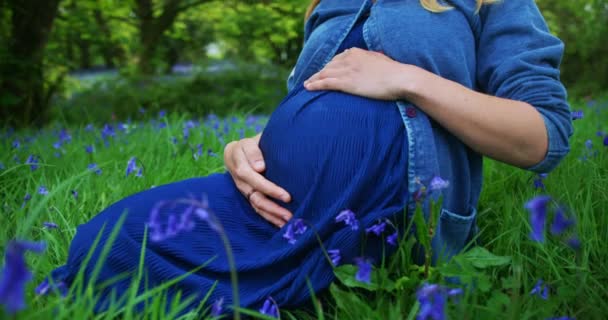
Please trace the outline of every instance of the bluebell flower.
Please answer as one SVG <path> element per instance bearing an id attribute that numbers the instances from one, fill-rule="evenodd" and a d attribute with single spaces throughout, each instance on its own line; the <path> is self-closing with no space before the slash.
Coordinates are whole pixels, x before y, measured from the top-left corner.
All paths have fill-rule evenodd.
<path id="1" fill-rule="evenodd" d="M 90 154 L 94 152 L 94 150 L 93 145 L 88 145 L 86 146 L 85 147 L 85 151 Z"/>
<path id="2" fill-rule="evenodd" d="M 31 199 L 31 194 L 27 193 L 26 194 L 24 197 L 22 207 L 24 207 L 27 202 Z"/>
<path id="3" fill-rule="evenodd" d="M 107 138 L 108 137 L 114 137 L 116 133 L 112 125 L 106 124 L 105 123 L 102 129 L 102 137 L 105 141 Z"/>
<path id="4" fill-rule="evenodd" d="M 137 159 L 136 157 L 131 157 L 127 163 L 126 176 L 127 177 L 132 173 L 135 171 L 137 171 L 136 177 L 141 177 L 141 170 L 137 165 L 136 163 Z"/>
<path id="5" fill-rule="evenodd" d="M 146 110 L 144 109 L 146 108 L 140 107 L 138 110 L 140 114 L 145 114 Z"/>
<path id="6" fill-rule="evenodd" d="M 87 125 L 84 130 L 88 132 L 90 132 L 94 130 L 94 126 L 91 124 L 87 124 Z"/>
<path id="7" fill-rule="evenodd" d="M 571 114 L 572 120 L 576 120 L 584 118 L 583 117 L 583 111 L 581 110 L 577 111 L 575 111 L 571 112 Z"/>
<path id="8" fill-rule="evenodd" d="M 214 317 L 221 315 L 223 308 L 224 297 L 222 297 L 218 299 L 212 304 L 211 311 L 211 315 Z"/>
<path id="9" fill-rule="evenodd" d="M 587 149 L 592 149 L 593 147 L 593 145 L 592 140 L 589 139 L 585 141 L 585 145 Z"/>
<path id="10" fill-rule="evenodd" d="M 529 211 L 530 215 L 530 219 L 532 230 L 530 236 L 533 241 L 544 242 L 544 230 L 546 222 L 546 218 L 547 206 L 552 197 L 542 195 L 533 198 L 525 204 L 525 208 Z"/>
<path id="11" fill-rule="evenodd" d="M 343 222 L 347 225 L 350 226 L 353 231 L 357 231 L 359 227 L 359 223 L 355 216 L 354 212 L 350 210 L 347 209 L 342 211 L 336 216 L 335 221 L 338 222 Z"/>
<path id="12" fill-rule="evenodd" d="M 158 114 L 158 117 L 161 118 L 162 118 L 166 116 L 166 111 L 164 110 L 160 110 Z"/>
<path id="13" fill-rule="evenodd" d="M 608 146 L 608 135 L 606 135 L 603 140 L 603 144 L 604 146 Z"/>
<path id="14" fill-rule="evenodd" d="M 38 295 L 43 295 L 41 296 L 48 295 L 51 291 L 54 292 L 58 292 L 62 297 L 66 297 L 68 293 L 69 289 L 65 282 L 63 281 L 59 281 L 51 284 L 51 283 L 47 277 L 46 279 L 35 288 L 35 293 Z"/>
<path id="15" fill-rule="evenodd" d="M 5 168 L 4 164 L 1 162 L 0 163 L 0 170 L 4 170 Z"/>
<path id="16" fill-rule="evenodd" d="M 40 186 L 38 190 L 38 193 L 42 195 L 47 195 L 48 193 L 48 189 L 44 186 Z"/>
<path id="17" fill-rule="evenodd" d="M 44 242 L 14 241 L 10 241 L 6 248 L 4 266 L 2 272 L 2 278 L 0 278 L 0 304 L 4 305 L 6 310 L 9 314 L 13 314 L 25 308 L 25 287 L 32 277 L 31 273 L 28 269 L 24 257 L 25 251 L 30 251 L 40 253 L 44 251 L 46 246 Z"/>
<path id="18" fill-rule="evenodd" d="M 549 175 L 546 173 L 540 173 L 542 174 L 538 174 L 536 178 L 534 180 L 534 187 L 537 189 L 545 189 L 545 184 L 544 186 L 543 180 Z"/>
<path id="19" fill-rule="evenodd" d="M 600 130 L 596 132 L 596 136 L 598 137 L 602 137 L 608 133 L 606 133 Z"/>
<path id="20" fill-rule="evenodd" d="M 431 191 L 435 191 L 444 189 L 448 187 L 449 187 L 449 181 L 445 180 L 438 176 L 434 176 L 436 177 L 433 177 L 429 185 L 429 190 Z"/>
<path id="21" fill-rule="evenodd" d="M 581 241 L 576 237 L 570 237 L 566 242 L 567 245 L 571 248 L 578 251 L 581 247 Z"/>
<path id="22" fill-rule="evenodd" d="M 55 149 L 60 149 L 61 147 L 61 143 L 62 142 L 58 141 L 54 143 L 53 146 Z"/>
<path id="23" fill-rule="evenodd" d="M 259 311 L 261 314 L 276 318 L 279 318 L 279 310 L 277 305 L 275 301 L 270 297 L 268 297 L 265 301 L 262 307 Z"/>
<path id="24" fill-rule="evenodd" d="M 52 222 L 44 222 L 43 225 L 46 229 L 57 229 L 58 227 L 58 225 L 56 223 Z"/>
<path id="25" fill-rule="evenodd" d="M 445 319 L 445 308 L 447 301 L 447 299 L 444 288 L 437 284 L 428 284 L 426 283 L 421 286 L 416 293 L 417 299 L 420 305 L 420 309 L 416 318 L 418 320 L 424 320 L 428 319 L 441 320 Z"/>
<path id="26" fill-rule="evenodd" d="M 574 219 L 570 219 L 566 217 L 564 213 L 562 208 L 558 208 L 558 209 L 553 219 L 550 229 L 551 234 L 555 235 L 559 235 L 561 234 L 567 229 L 574 225 L 575 223 Z"/>
<path id="27" fill-rule="evenodd" d="M 37 156 L 35 155 L 29 155 L 27 159 L 26 160 L 25 164 L 30 166 L 31 171 L 35 171 L 38 167 L 39 160 Z"/>
<path id="28" fill-rule="evenodd" d="M 547 300 L 549 296 L 549 290 L 548 285 L 544 284 L 542 279 L 539 279 L 533 289 L 531 290 L 530 295 L 536 295 L 540 297 L 545 300 Z"/>
<path id="29" fill-rule="evenodd" d="M 395 232 L 387 237 L 387 243 L 393 246 L 397 246 L 398 244 L 398 233 L 396 230 Z"/>
<path id="30" fill-rule="evenodd" d="M 87 166 L 88 170 L 95 172 L 97 175 L 101 175 L 102 173 L 102 169 L 98 167 L 96 163 L 92 163 Z"/>
<path id="31" fill-rule="evenodd" d="M 380 222 L 371 226 L 371 227 L 365 229 L 366 233 L 373 233 L 377 236 L 380 236 L 384 231 L 386 227 L 386 222 L 382 222 L 384 221 Z"/>
<path id="32" fill-rule="evenodd" d="M 548 318 L 545 320 L 576 320 L 576 318 L 567 316 L 562 316 L 560 317 L 554 317 Z"/>
<path id="33" fill-rule="evenodd" d="M 297 240 L 295 236 L 303 234 L 307 229 L 307 227 L 303 219 L 295 219 L 294 221 L 287 226 L 286 231 L 283 235 L 283 238 L 287 239 L 290 244 L 295 244 Z"/>
<path id="34" fill-rule="evenodd" d="M 77 201 L 78 196 L 78 192 L 75 190 L 71 190 L 71 193 L 75 200 L 76 199 Z"/>
<path id="35" fill-rule="evenodd" d="M 66 129 L 62 129 L 59 133 L 59 138 L 60 144 L 67 143 L 72 141 L 72 137 L 71 136 L 67 131 Z"/>
<path id="36" fill-rule="evenodd" d="M 12 144 L 12 147 L 15 149 L 19 149 L 21 145 L 20 141 L 17 139 L 15 139 Z"/>
<path id="37" fill-rule="evenodd" d="M 371 275 L 372 267 L 371 263 L 367 259 L 359 257 L 354 259 L 355 262 L 358 268 L 358 270 L 354 278 L 358 281 L 366 283 L 371 283 Z"/>
<path id="38" fill-rule="evenodd" d="M 183 133 L 183 137 L 184 141 L 187 141 L 189 137 L 190 133 L 189 132 L 189 128 L 185 127 L 185 129 L 184 127 L 182 131 Z M 176 143 L 175 141 L 174 143 Z"/>
<path id="39" fill-rule="evenodd" d="M 338 266 L 341 259 L 340 249 L 328 249 L 327 252 L 330 258 L 333 265 L 334 266 Z"/>

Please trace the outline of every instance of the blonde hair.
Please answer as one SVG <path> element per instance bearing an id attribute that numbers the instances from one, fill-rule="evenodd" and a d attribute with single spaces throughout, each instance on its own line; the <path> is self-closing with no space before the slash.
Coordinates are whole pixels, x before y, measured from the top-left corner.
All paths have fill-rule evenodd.
<path id="1" fill-rule="evenodd" d="M 439 4 L 438 0 L 420 0 L 421 5 L 426 9 L 432 12 L 438 13 L 446 11 L 451 9 L 454 7 L 446 6 Z M 307 9 L 305 16 L 305 21 L 309 18 L 312 12 L 316 7 L 319 4 L 320 0 L 313 0 Z M 475 14 L 479 11 L 482 5 L 486 4 L 495 3 L 501 0 L 476 0 L 476 9 Z"/>

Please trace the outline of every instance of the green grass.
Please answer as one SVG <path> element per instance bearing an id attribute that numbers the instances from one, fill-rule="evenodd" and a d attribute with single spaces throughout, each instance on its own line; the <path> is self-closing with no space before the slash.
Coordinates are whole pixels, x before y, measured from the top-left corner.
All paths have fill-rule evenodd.
<path id="1" fill-rule="evenodd" d="M 489 160 L 484 161 L 484 186 L 479 205 L 480 244 L 492 253 L 476 250 L 474 254 L 461 254 L 450 263 L 431 268 L 428 281 L 445 283 L 444 276 L 457 275 L 472 288 L 457 302 L 449 302 L 448 311 L 452 319 L 541 319 L 566 315 L 580 319 L 604 319 L 608 313 L 608 170 L 608 148 L 602 145 L 602 137 L 595 136 L 598 130 L 608 131 L 608 97 L 602 97 L 593 107 L 580 100 L 571 101 L 574 110 L 585 110 L 585 118 L 575 121 L 575 133 L 571 140 L 572 150 L 560 166 L 545 179 L 546 191 L 533 188 L 534 174 Z M 172 115 L 160 120 L 168 126 L 162 130 L 148 120 L 128 125 L 125 132 L 118 131 L 105 147 L 98 127 L 92 131 L 74 127 L 67 128 L 73 139 L 56 150 L 53 145 L 58 139 L 58 126 L 40 131 L 20 131 L 10 135 L 4 132 L 0 141 L 0 161 L 5 167 L 0 173 L 1 215 L 0 252 L 4 252 L 6 244 L 13 238 L 46 241 L 48 246 L 42 255 L 27 253 L 27 262 L 34 275 L 26 290 L 27 308 L 15 315 L 15 319 L 167 319 L 177 317 L 186 300 L 174 301 L 171 308 L 165 310 L 166 298 L 162 287 L 153 289 L 140 296 L 131 291 L 123 308 L 113 308 L 106 313 L 96 315 L 91 311 L 96 294 L 90 287 L 65 299 L 56 296 L 36 297 L 33 289 L 52 270 L 65 262 L 70 241 L 75 233 L 75 228 L 115 201 L 136 192 L 182 179 L 224 171 L 222 155 L 224 143 L 255 134 L 254 126 L 245 124 L 244 115 L 236 115 L 236 122 L 221 119 L 217 131 L 210 124 L 193 129 L 187 142 L 182 141 L 182 130 L 185 119 Z M 283 319 L 414 319 L 419 308 L 414 292 L 424 280 L 423 268 L 412 264 L 408 253 L 414 239 L 402 239 L 399 251 L 383 267 L 375 269 L 371 287 L 352 280 L 353 268 L 347 265 L 336 270 L 339 280 L 327 292 L 321 293 L 311 310 L 282 310 Z M 559 203 L 571 209 L 577 220 L 574 232 L 581 239 L 582 247 L 578 252 L 571 249 L 560 239 L 548 235 L 544 245 L 531 241 L 528 236 L 530 229 L 528 214 L 523 207 L 526 201 L 540 193 L 549 194 Z M 542 279 L 551 287 L 548 301 L 529 294 L 538 279 Z M 134 155 L 143 167 L 143 177 L 125 176 L 126 163 Z M 40 156 L 40 167 L 33 172 L 24 162 L 30 153 Z M 180 318 L 197 320 L 209 312 L 202 304 L 199 309 Z M 596 155 L 586 160 L 580 159 L 588 150 L 584 142 L 591 139 Z M 134 313 L 132 307 L 143 300 L 149 304 L 143 314 Z M 103 172 L 100 176 L 87 169 L 89 163 L 97 163 Z M 59 229 L 44 229 L 44 221 L 53 221 L 59 225 Z M 37 191 L 42 184 L 48 188 L 50 194 L 40 195 Z M 91 154 L 85 153 L 85 146 L 93 144 L 96 150 Z M 194 158 L 198 144 L 202 144 L 203 155 Z M 0 308 L 0 318 L 13 318 Z M 223 132 L 225 123 L 228 129 L 219 140 L 216 131 Z M 22 143 L 20 148 L 11 147 L 16 138 Z M 23 200 L 27 192 L 33 196 L 25 205 Z M 70 194 L 73 189 L 78 192 L 77 200 Z M 172 137 L 178 137 L 178 144 L 172 143 Z M 208 149 L 216 153 L 209 156 Z M 256 314 L 243 309 L 246 314 Z"/>

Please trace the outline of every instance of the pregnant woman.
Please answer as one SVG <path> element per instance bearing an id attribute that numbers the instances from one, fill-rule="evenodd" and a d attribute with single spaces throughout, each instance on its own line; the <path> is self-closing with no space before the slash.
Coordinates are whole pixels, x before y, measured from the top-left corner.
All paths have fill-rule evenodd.
<path id="1" fill-rule="evenodd" d="M 386 243 L 387 238 L 403 235 L 403 213 L 411 214 L 417 203 L 423 202 L 431 180 L 438 175 L 450 183 L 442 191 L 443 201 L 433 245 L 434 259 L 448 258 L 463 248 L 475 233 L 476 206 L 481 189 L 482 155 L 536 172 L 549 172 L 567 153 L 572 128 L 565 90 L 559 79 L 559 67 L 564 47 L 560 40 L 551 35 L 533 0 L 505 0 L 491 5 L 484 0 L 452 0 L 448 8 L 434 0 L 412 1 L 390 0 L 316 0 L 310 5 L 305 27 L 305 44 L 288 82 L 289 92 L 271 116 L 262 134 L 227 144 L 224 156 L 228 172 L 181 181 L 147 190 L 119 201 L 79 227 L 71 245 L 67 263 L 52 273 L 53 282 L 72 286 L 81 267 L 88 282 L 101 258 L 101 248 L 109 241 L 113 228 L 118 232 L 94 282 L 112 284 L 99 287 L 98 311 L 107 309 L 113 296 L 118 298 L 127 291 L 138 268 L 142 244 L 147 240 L 142 263 L 148 288 L 185 276 L 169 288 L 169 296 L 194 297 L 187 309 L 196 308 L 209 290 L 213 289 L 207 304 L 222 300 L 228 313 L 233 302 L 230 260 L 220 236 L 225 235 L 229 241 L 238 278 L 240 306 L 259 309 L 269 296 L 279 307 L 296 307 L 311 301 L 308 280 L 315 293 L 327 288 L 333 280 L 332 264 L 354 263 L 360 256 L 377 265 L 394 247 Z M 205 197 L 204 210 L 185 200 Z M 99 234 L 99 241 L 90 261 L 84 263 Z M 385 231 L 375 228 L 366 235 L 365 229 L 386 222 Z M 202 217 L 210 223 L 192 222 L 193 216 Z M 321 245 L 332 253 L 333 263 L 328 259 Z M 125 221 L 114 228 L 122 216 Z"/>

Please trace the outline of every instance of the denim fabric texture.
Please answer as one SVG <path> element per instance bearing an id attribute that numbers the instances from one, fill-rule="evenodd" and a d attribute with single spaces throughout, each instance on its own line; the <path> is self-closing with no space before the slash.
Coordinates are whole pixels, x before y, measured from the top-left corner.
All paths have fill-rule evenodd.
<path id="1" fill-rule="evenodd" d="M 567 101 L 567 92 L 560 80 L 559 68 L 564 50 L 564 43 L 549 32 L 547 25 L 534 0 L 507 0 L 483 6 L 477 14 L 475 10 L 476 0 L 452 0 L 446 3 L 454 8 L 442 13 L 433 13 L 423 8 L 418 1 L 386 0 L 322 0 L 305 23 L 304 47 L 287 82 L 289 91 L 297 87 L 328 63 L 359 17 L 369 14 L 363 27 L 363 35 L 368 48 L 373 51 L 379 51 L 399 62 L 415 65 L 474 90 L 499 97 L 527 102 L 538 110 L 543 117 L 548 136 L 548 152 L 541 162 L 524 170 L 545 174 L 554 169 L 569 151 L 569 138 L 573 133 L 570 107 Z M 407 182 L 409 194 L 414 194 L 436 174 L 450 181 L 450 186 L 443 190 L 442 208 L 433 243 L 434 260 L 439 259 L 439 253 L 448 258 L 464 248 L 476 233 L 477 204 L 482 187 L 482 156 L 471 149 L 429 117 L 417 106 L 405 100 L 398 100 L 394 105 L 399 109 L 408 138 L 409 158 Z M 413 212 L 417 202 L 412 198 L 408 202 L 408 212 Z"/>

